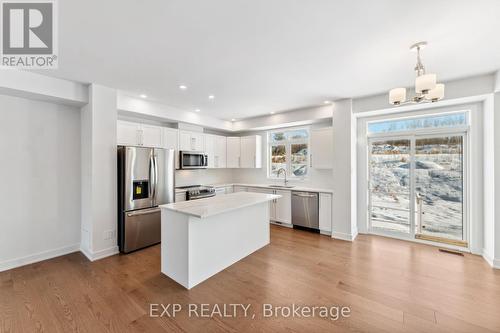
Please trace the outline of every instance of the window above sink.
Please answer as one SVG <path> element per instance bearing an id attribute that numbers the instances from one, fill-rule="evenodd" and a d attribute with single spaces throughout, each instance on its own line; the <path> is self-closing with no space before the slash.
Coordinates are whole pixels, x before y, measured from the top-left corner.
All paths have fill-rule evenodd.
<path id="1" fill-rule="evenodd" d="M 287 178 L 292 179 L 302 179 L 308 177 L 309 161 L 309 128 L 303 127 L 284 130 L 277 130 L 268 132 L 268 178 L 275 179 L 282 179 L 282 175 L 278 175 L 278 171 L 283 168 L 286 172 Z"/>

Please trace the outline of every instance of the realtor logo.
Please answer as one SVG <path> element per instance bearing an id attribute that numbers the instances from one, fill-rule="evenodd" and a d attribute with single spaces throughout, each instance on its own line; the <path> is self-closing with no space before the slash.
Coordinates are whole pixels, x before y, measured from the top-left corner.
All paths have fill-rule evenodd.
<path id="1" fill-rule="evenodd" d="M 36 1 L 29 2 L 11 1 L 1 1 L 2 34 L 1 32 L 2 39 L 1 66 L 6 67 L 44 69 L 57 68 L 57 58 L 56 13 L 55 9 L 56 4 L 54 0 Z"/>

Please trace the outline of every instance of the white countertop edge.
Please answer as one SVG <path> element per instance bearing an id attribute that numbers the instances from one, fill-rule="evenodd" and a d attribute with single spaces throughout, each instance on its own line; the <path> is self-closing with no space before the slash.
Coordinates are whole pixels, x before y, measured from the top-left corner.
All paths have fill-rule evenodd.
<path id="1" fill-rule="evenodd" d="M 212 186 L 215 188 L 219 188 L 233 186 L 238 186 L 258 188 L 263 188 L 279 190 L 290 191 L 302 191 L 309 192 L 326 193 L 333 194 L 333 189 L 328 189 L 312 188 L 292 185 L 294 186 L 290 188 L 278 187 L 269 186 L 274 184 L 257 184 L 235 183 L 225 183 L 223 184 L 210 184 L 207 186 Z M 186 192 L 186 189 L 175 189 L 175 192 L 178 193 Z M 275 185 L 280 185 L 279 183 Z"/>
<path id="2" fill-rule="evenodd" d="M 294 187 L 279 187 L 269 186 L 272 185 L 282 185 L 280 184 L 252 184 L 238 183 L 234 183 L 233 186 L 253 187 L 264 188 L 287 191 L 303 191 L 307 192 L 328 193 L 333 194 L 333 190 L 329 189 L 312 188 L 293 185 L 290 185 Z M 216 186 L 214 185 L 214 187 L 218 187 Z"/>
<path id="3" fill-rule="evenodd" d="M 268 194 L 241 192 L 222 195 L 224 196 L 217 196 L 201 199 L 167 204 L 159 206 L 160 208 L 199 218 L 205 218 L 217 215 L 262 203 L 281 198 L 281 195 Z M 229 196 L 233 197 L 236 196 L 252 196 L 259 195 L 261 198 L 248 201 L 244 201 L 238 204 L 234 204 L 234 202 L 226 203 L 231 205 L 224 207 L 220 207 L 214 206 L 214 200 L 221 202 L 222 200 L 226 201 Z M 202 209 L 208 205 L 212 211 L 206 211 L 202 213 L 195 211 L 204 210 Z M 225 205 L 225 202 L 221 203 Z"/>

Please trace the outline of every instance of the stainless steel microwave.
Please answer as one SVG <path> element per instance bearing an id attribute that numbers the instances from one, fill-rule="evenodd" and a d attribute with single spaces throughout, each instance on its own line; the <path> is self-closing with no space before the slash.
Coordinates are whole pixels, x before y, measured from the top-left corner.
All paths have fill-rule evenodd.
<path id="1" fill-rule="evenodd" d="M 208 155 L 202 152 L 186 151 L 180 151 L 180 168 L 183 169 L 200 169 L 207 168 L 208 166 Z"/>

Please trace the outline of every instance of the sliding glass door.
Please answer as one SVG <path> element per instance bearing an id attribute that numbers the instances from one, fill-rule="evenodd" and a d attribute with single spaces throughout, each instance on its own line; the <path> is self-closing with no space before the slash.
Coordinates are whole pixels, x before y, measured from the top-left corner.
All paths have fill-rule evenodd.
<path id="1" fill-rule="evenodd" d="M 369 164 L 370 182 L 370 204 L 371 210 L 370 215 L 372 228 L 390 232 L 410 234 L 411 230 L 410 211 L 411 193 L 410 178 L 411 140 L 407 138 L 394 138 L 392 139 L 383 139 L 373 141 L 370 146 L 370 159 Z"/>
<path id="2" fill-rule="evenodd" d="M 451 134 L 417 134 L 405 137 L 385 137 L 370 138 L 369 143 L 369 223 L 372 232 L 409 238 L 415 238 L 467 247 L 467 232 L 465 214 L 465 183 L 464 179 L 465 153 L 465 133 L 453 133 Z"/>
<path id="3" fill-rule="evenodd" d="M 464 135 L 424 136 L 415 137 L 415 164 L 414 168 L 415 178 L 415 193 L 417 217 L 416 222 L 416 238 L 434 241 L 441 241 L 462 246 L 466 246 L 466 229 L 464 225 Z"/>

